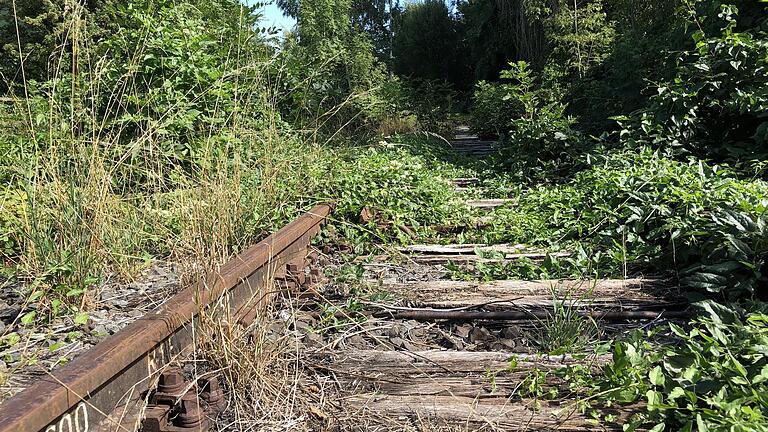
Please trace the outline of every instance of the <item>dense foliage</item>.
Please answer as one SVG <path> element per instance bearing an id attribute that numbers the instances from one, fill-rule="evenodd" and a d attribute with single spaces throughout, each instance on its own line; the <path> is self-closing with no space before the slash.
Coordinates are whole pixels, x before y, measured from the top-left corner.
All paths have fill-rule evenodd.
<path id="1" fill-rule="evenodd" d="M 511 81 L 491 84 L 481 80 L 477 85 L 471 117 L 473 128 L 486 136 L 498 135 L 509 143 L 505 151 L 514 159 L 552 160 L 574 150 L 572 147 L 578 142 L 578 136 L 571 128 L 574 120 L 565 114 L 566 106 L 559 100 L 557 92 L 547 88 L 542 88 L 535 85 L 535 78 L 527 63 L 526 62 L 510 63 L 510 69 L 501 72 L 501 79 Z"/>
<path id="2" fill-rule="evenodd" d="M 624 340 L 615 342 L 610 349 L 612 363 L 597 367 L 600 372 L 596 374 L 592 365 L 569 366 L 553 371 L 537 371 L 521 385 L 523 395 L 545 398 L 559 398 L 563 392 L 580 394 L 578 408 L 598 422 L 617 422 L 615 409 L 623 405 L 644 404 L 644 409 L 624 422 L 624 430 L 681 431 L 768 431 L 767 402 L 764 396 L 768 379 L 768 360 L 764 351 L 767 316 L 763 306 L 753 304 L 745 308 L 730 308 L 711 302 L 697 304 L 703 313 L 686 328 L 671 323 L 666 331 L 636 331 Z M 660 348 L 653 342 L 665 337 L 676 337 L 679 343 Z"/>
<path id="3" fill-rule="evenodd" d="M 8 267 L 4 273 L 34 280 L 21 295 L 33 296 L 30 306 L 41 320 L 52 310 L 63 312 L 88 304 L 89 288 L 110 271 L 128 276 L 154 257 L 175 256 L 206 266 L 213 265 L 247 242 L 262 236 L 314 202 L 329 168 L 330 152 L 307 141 L 282 118 L 296 118 L 301 106 L 283 102 L 281 85 L 271 84 L 303 50 L 278 55 L 267 34 L 259 28 L 258 7 L 247 7 L 234 0 L 209 2 L 88 2 L 88 7 L 70 8 L 78 2 L 39 2 L 34 9 L 25 5 L 15 12 L 30 14 L 17 20 L 4 14 L 2 24 L 41 30 L 24 32 L 15 51 L 6 43 L 0 64 L 11 69 L 3 72 L 9 90 L 4 96 L 0 112 L 4 120 L 0 137 L 0 208 L 0 245 Z M 43 50 L 50 64 L 29 63 L 29 69 L 12 60 L 25 53 Z M 339 99 L 348 99 L 362 85 L 341 87 Z M 366 43 L 362 43 L 363 54 L 371 58 Z"/>
<path id="4" fill-rule="evenodd" d="M 698 24 L 690 35 L 694 46 L 677 54 L 673 78 L 654 85 L 657 94 L 652 95 L 646 108 L 637 116 L 629 134 L 634 144 L 645 144 L 664 149 L 672 155 L 695 155 L 702 158 L 736 161 L 747 161 L 758 157 L 763 158 L 768 150 L 766 144 L 768 129 L 765 114 L 768 107 L 768 38 L 768 17 L 760 11 L 748 8 L 740 13 L 736 5 L 710 5 L 704 2 L 696 6 L 701 10 L 691 10 L 692 22 Z"/>
<path id="5" fill-rule="evenodd" d="M 643 402 L 647 409 L 626 427 L 654 430 L 765 430 L 765 306 L 768 282 L 768 161 L 768 14 L 764 3 L 751 0 L 487 0 L 400 2 L 377 0 L 281 0 L 276 3 L 298 23 L 281 37 L 261 28 L 260 5 L 247 6 L 237 1 L 98 0 L 92 1 L 35 0 L 0 4 L 0 252 L 10 269 L 3 273 L 25 281 L 25 325 L 66 311 L 81 317 L 93 285 L 111 271 L 127 275 L 156 257 L 184 258 L 194 269 L 212 265 L 319 201 L 336 201 L 337 209 L 324 240 L 353 246 L 355 253 L 371 253 L 373 243 L 397 244 L 421 241 L 521 243 L 551 252 L 569 251 L 573 254 L 501 265 L 449 266 L 453 277 L 464 279 L 598 277 L 655 273 L 677 282 L 692 299 L 708 298 L 699 316 L 686 325 L 622 338 L 612 345 L 613 362 L 598 368 L 567 368 L 553 373 L 573 385 L 584 409 L 607 421 L 602 407 Z M 449 181 L 456 177 L 478 177 L 485 193 L 515 201 L 495 211 L 493 221 L 479 225 Z M 500 138 L 501 149 L 483 160 L 459 157 L 437 133 L 448 138 L 460 120 L 486 138 Z M 525 390 L 535 397 L 559 396 L 541 377 L 532 377 Z M 550 352 L 584 349 L 566 333 Z"/>
<path id="6" fill-rule="evenodd" d="M 493 229 L 485 234 L 484 240 L 543 245 L 559 249 L 575 242 L 595 254 L 607 254 L 611 259 L 601 265 L 610 274 L 628 265 L 633 268 L 660 271 L 673 270 L 690 289 L 733 297 L 756 294 L 763 297 L 768 258 L 765 223 L 768 212 L 768 184 L 762 181 L 741 181 L 724 167 L 710 166 L 700 161 L 676 162 L 648 150 L 641 152 L 627 151 L 593 161 L 591 167 L 578 173 L 570 182 L 555 186 L 540 185 L 521 195 L 515 206 L 501 211 Z"/>
<path id="7" fill-rule="evenodd" d="M 445 2 L 438 0 L 427 0 L 423 2 L 408 4 L 395 23 L 395 29 L 392 49 L 394 58 L 393 69 L 397 74 L 421 79 L 446 80 L 455 85 L 461 86 L 466 75 L 464 71 L 466 64 L 462 59 L 461 36 L 458 30 L 458 24 L 454 20 Z"/>

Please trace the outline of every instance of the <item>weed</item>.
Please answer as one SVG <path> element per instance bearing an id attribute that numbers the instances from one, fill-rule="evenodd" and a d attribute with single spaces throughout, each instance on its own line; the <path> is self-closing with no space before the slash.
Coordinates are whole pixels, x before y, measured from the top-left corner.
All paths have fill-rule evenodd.
<path id="1" fill-rule="evenodd" d="M 768 421 L 763 414 L 768 406 L 762 396 L 766 390 L 767 359 L 760 352 L 765 336 L 768 319 L 761 304 L 752 305 L 746 310 L 736 307 L 728 307 L 708 301 L 699 305 L 704 315 L 691 322 L 688 331 L 675 324 L 670 324 L 668 333 L 664 335 L 667 342 L 671 336 L 677 338 L 677 342 L 658 345 L 659 330 L 634 332 L 626 339 L 614 342 L 611 350 L 612 361 L 597 368 L 583 364 L 570 365 L 551 371 L 534 370 L 521 388 L 522 395 L 553 398 L 577 395 L 576 404 L 593 418 L 603 421 L 607 419 L 602 409 L 644 402 L 645 411 L 634 414 L 625 429 L 651 428 L 657 430 L 708 430 L 713 431 L 752 430 L 768 430 Z M 566 394 L 558 388 L 565 383 Z"/>
<path id="2" fill-rule="evenodd" d="M 350 263 L 345 263 L 339 266 L 338 266 L 327 272 L 327 276 L 332 277 L 334 282 L 341 283 L 351 283 L 360 282 L 363 278 L 365 270 L 364 266 L 362 264 Z"/>
<path id="3" fill-rule="evenodd" d="M 571 298 L 569 292 L 561 295 L 552 287 L 551 292 L 553 298 L 552 303 L 553 308 L 548 317 L 544 319 L 538 320 L 539 333 L 538 342 L 540 349 L 552 355 L 575 353 L 581 352 L 594 343 L 598 332 L 598 325 L 592 318 L 583 316 L 575 305 L 577 301 L 584 301 L 588 293 L 584 297 L 576 298 Z"/>

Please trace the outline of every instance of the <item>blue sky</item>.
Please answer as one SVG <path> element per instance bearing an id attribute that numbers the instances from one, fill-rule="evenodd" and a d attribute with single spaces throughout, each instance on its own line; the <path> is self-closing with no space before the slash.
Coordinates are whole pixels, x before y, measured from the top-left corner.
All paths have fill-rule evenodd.
<path id="1" fill-rule="evenodd" d="M 294 19 L 285 16 L 273 2 L 263 8 L 264 17 L 262 22 L 264 26 L 273 26 L 285 30 L 290 30 L 295 23 Z M 251 1 L 247 2 L 251 4 Z"/>

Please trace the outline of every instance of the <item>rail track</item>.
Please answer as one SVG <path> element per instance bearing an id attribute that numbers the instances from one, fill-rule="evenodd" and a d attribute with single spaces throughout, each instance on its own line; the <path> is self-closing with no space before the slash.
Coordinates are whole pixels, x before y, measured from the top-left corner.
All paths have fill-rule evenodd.
<path id="1" fill-rule="evenodd" d="M 398 431 L 562 430 L 575 432 L 596 430 L 595 419 L 580 410 L 577 394 L 551 401 L 520 391 L 532 384 L 531 377 L 541 377 L 543 384 L 568 389 L 568 381 L 560 381 L 548 372 L 571 365 L 597 369 L 610 358 L 582 346 L 580 351 L 550 356 L 542 343 L 560 308 L 580 318 L 593 338 L 587 346 L 637 328 L 644 328 L 689 317 L 688 303 L 669 281 L 652 278 L 609 280 L 540 280 L 453 281 L 447 278 L 446 263 L 472 265 L 528 259 L 544 259 L 544 255 L 517 245 L 412 245 L 383 256 L 370 257 L 350 263 L 364 268 L 357 280 L 325 283 L 305 290 L 283 301 L 283 311 L 292 314 L 292 321 L 304 343 L 304 364 L 317 377 L 315 385 L 330 388 L 339 404 L 320 429 Z M 472 156 L 488 154 L 492 145 L 464 131 L 451 143 L 456 150 Z M 607 408 L 599 425 L 602 430 L 622 431 L 622 425 L 639 406 Z M 515 204 L 509 200 L 476 200 L 467 202 L 467 206 L 486 210 L 491 218 L 496 207 Z M 456 189 L 469 187 L 473 179 L 455 179 Z M 489 251 L 495 258 L 487 259 Z"/>
<path id="2" fill-rule="evenodd" d="M 115 431 L 172 432 L 208 430 L 214 414 L 224 406 L 224 388 L 214 375 L 204 375 L 190 383 L 176 366 L 194 345 L 201 314 L 232 325 L 250 323 L 264 304 L 274 304 L 279 312 L 275 319 L 285 325 L 283 337 L 296 341 L 300 347 L 299 366 L 308 372 L 300 386 L 328 390 L 334 399 L 315 411 L 314 430 L 536 430 L 594 431 L 595 423 L 576 408 L 576 399 L 546 401 L 520 395 L 519 388 L 533 374 L 575 364 L 597 368 L 608 359 L 603 355 L 540 354 L 539 327 L 552 318 L 558 304 L 573 312 L 572 316 L 594 324 L 594 338 L 688 317 L 687 303 L 667 281 L 647 278 L 584 281 L 570 280 L 531 281 L 507 280 L 461 282 L 447 279 L 446 263 L 469 265 L 544 259 L 544 253 L 515 245 L 411 245 L 357 262 L 339 252 L 323 258 L 328 269 L 350 264 L 363 270 L 353 283 L 322 279 L 310 243 L 331 211 L 331 205 L 319 205 L 265 240 L 248 249 L 205 278 L 39 382 L 0 405 L 0 432 L 87 432 Z M 481 157 L 493 151 L 493 142 L 482 141 L 463 130 L 452 144 L 457 151 Z M 618 430 L 635 407 L 612 408 L 609 421 L 601 424 L 604 430 Z M 467 200 L 467 207 L 486 211 L 489 219 L 498 206 L 515 205 L 511 200 Z M 474 179 L 455 179 L 454 185 L 459 191 L 472 186 Z M 277 279 L 284 295 L 263 289 Z M 308 263 L 316 264 L 310 273 L 305 268 Z"/>
<path id="3" fill-rule="evenodd" d="M 216 377 L 209 377 L 196 383 L 186 383 L 181 372 L 166 366 L 190 349 L 194 341 L 194 332 L 201 313 L 232 323 L 246 323 L 271 296 L 263 288 L 273 278 L 304 278 L 303 269 L 310 242 L 331 210 L 331 205 L 319 205 L 261 242 L 247 249 L 225 264 L 217 271 L 201 279 L 198 284 L 179 293 L 154 310 L 103 341 L 74 360 L 0 405 L 0 432 L 86 432 L 134 430 L 141 428 L 146 431 L 208 430 L 206 413 L 219 408 L 222 394 Z"/>

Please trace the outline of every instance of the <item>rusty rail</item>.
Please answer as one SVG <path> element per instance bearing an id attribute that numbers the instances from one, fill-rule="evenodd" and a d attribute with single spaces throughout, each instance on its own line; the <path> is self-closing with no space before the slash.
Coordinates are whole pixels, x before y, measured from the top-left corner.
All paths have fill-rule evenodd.
<path id="1" fill-rule="evenodd" d="M 184 290 L 156 309 L 106 339 L 48 377 L 43 378 L 0 406 L 0 432 L 80 432 L 133 430 L 128 424 L 137 424 L 135 410 L 142 402 L 143 395 L 158 381 L 159 372 L 170 362 L 192 345 L 194 328 L 200 311 L 205 309 L 207 315 L 239 319 L 253 311 L 255 298 L 257 302 L 264 298 L 263 287 L 274 276 L 302 268 L 311 238 L 319 232 L 321 224 L 332 210 L 328 204 L 321 204 L 262 241 L 242 252 L 195 286 Z M 203 425 L 193 424 L 187 430 L 201 430 Z"/>

